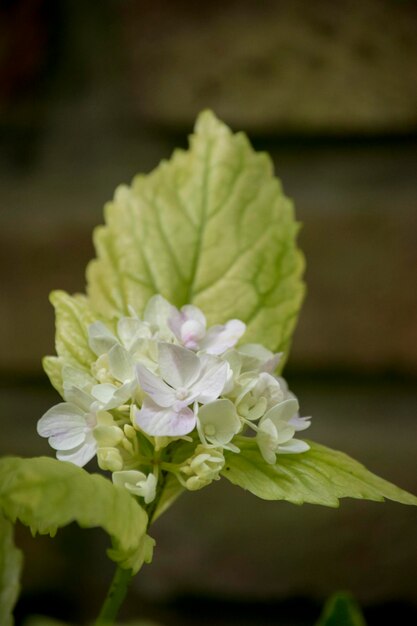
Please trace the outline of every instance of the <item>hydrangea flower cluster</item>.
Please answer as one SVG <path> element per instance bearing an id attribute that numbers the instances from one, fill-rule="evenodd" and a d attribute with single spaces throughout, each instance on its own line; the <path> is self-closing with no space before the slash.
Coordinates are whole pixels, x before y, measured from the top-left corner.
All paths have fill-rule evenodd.
<path id="1" fill-rule="evenodd" d="M 273 375 L 280 358 L 259 344 L 236 345 L 245 332 L 245 323 L 236 319 L 207 329 L 206 319 L 201 310 L 190 304 L 179 310 L 158 294 L 148 302 L 142 320 L 132 308 L 129 316 L 121 318 L 113 330 L 99 320 L 88 327 L 89 346 L 97 357 L 89 371 L 63 365 L 63 402 L 49 409 L 38 422 L 38 433 L 48 439 L 58 458 L 84 467 L 96 454 L 100 469 L 112 471 L 113 482 L 149 503 L 155 499 L 161 473 L 172 472 L 183 487 L 192 490 L 200 489 L 219 477 L 225 462 L 224 451 L 239 454 L 239 441 L 245 434 L 256 438 L 261 454 L 268 463 L 275 464 L 277 454 L 304 452 L 310 447 L 293 435 L 309 427 L 311 421 L 298 415 L 299 404 L 283 379 Z"/>

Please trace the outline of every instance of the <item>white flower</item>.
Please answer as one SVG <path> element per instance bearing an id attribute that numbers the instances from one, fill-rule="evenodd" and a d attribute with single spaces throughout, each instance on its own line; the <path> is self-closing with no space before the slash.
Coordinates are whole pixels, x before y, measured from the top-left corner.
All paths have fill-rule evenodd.
<path id="1" fill-rule="evenodd" d="M 246 325 L 242 321 L 235 319 L 229 320 L 226 324 L 213 326 L 206 332 L 207 325 L 205 316 L 200 309 L 192 305 L 186 305 L 179 310 L 172 306 L 171 309 L 171 314 L 168 321 L 169 325 L 179 342 L 186 348 L 196 351 L 202 351 L 208 354 L 219 355 L 223 354 L 228 349 L 233 347 L 244 333 L 246 329 Z"/>
<path id="2" fill-rule="evenodd" d="M 240 392 L 236 398 L 235 403 L 239 414 L 245 418 L 253 421 L 257 420 L 263 416 L 265 412 L 280 402 L 284 399 L 284 393 L 277 379 L 267 372 L 261 372 L 258 374 L 244 374 L 239 377 L 237 387 Z"/>
<path id="3" fill-rule="evenodd" d="M 282 402 L 269 410 L 260 421 L 256 438 L 261 453 L 267 463 L 276 464 L 276 453 L 298 453 L 303 452 L 309 449 L 309 445 L 305 442 L 293 438 L 295 433 L 296 429 L 290 422 L 293 417 L 297 414 L 298 408 L 298 403 L 295 397 Z"/>
<path id="4" fill-rule="evenodd" d="M 97 413 L 98 407 L 95 399 L 82 390 L 73 387 L 66 390 L 65 395 L 67 402 L 61 403 L 48 410 L 38 422 L 37 427 L 38 434 L 48 438 L 49 443 L 57 452 L 57 459 L 71 462 L 82 467 L 96 455 L 97 444 L 93 434 L 93 430 L 97 423 Z"/>
<path id="5" fill-rule="evenodd" d="M 192 431 L 196 423 L 196 418 L 189 406 L 195 402 L 205 404 L 217 399 L 222 392 L 228 377 L 228 364 L 210 355 L 197 355 L 191 351 L 181 347 L 161 342 L 159 346 L 159 356 L 158 361 L 161 378 L 154 374 L 141 364 L 136 365 L 137 374 L 140 386 L 147 395 L 141 409 L 136 411 L 136 422 L 147 434 L 157 436 L 182 436 Z"/>
<path id="6" fill-rule="evenodd" d="M 230 443 L 234 435 L 238 433 L 242 426 L 241 422 L 237 414 L 234 404 L 229 399 L 219 399 L 205 405 L 198 409 L 197 418 L 198 430 L 203 444 L 207 444 L 207 441 L 214 446 L 225 448 L 239 453 L 239 448 Z"/>
<path id="7" fill-rule="evenodd" d="M 170 326 L 169 322 L 172 311 L 176 309 L 164 298 L 160 295 L 155 295 L 147 303 L 144 313 L 144 319 L 151 329 L 152 336 L 156 341 L 173 342 L 174 340 L 174 334 Z"/>
<path id="8" fill-rule="evenodd" d="M 125 403 L 133 397 L 137 384 L 135 373 L 134 361 L 128 351 L 116 342 L 109 351 L 107 356 L 109 372 L 117 384 L 108 382 L 96 385 L 92 389 L 91 393 L 101 404 L 103 408 L 108 410 L 116 408 Z"/>
<path id="9" fill-rule="evenodd" d="M 154 474 L 151 473 L 147 476 L 142 472 L 134 470 L 129 470 L 127 471 L 117 471 L 113 473 L 112 478 L 114 484 L 123 487 L 133 494 L 144 498 L 145 503 L 147 504 L 151 502 L 155 499 L 156 491 L 157 479 Z"/>

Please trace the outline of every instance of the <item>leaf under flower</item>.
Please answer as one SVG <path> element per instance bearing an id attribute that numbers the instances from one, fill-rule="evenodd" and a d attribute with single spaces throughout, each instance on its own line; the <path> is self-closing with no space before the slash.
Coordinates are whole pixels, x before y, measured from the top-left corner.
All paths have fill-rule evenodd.
<path id="1" fill-rule="evenodd" d="M 225 453 L 226 463 L 221 474 L 231 482 L 263 499 L 270 500 L 285 500 L 294 504 L 310 503 L 333 507 L 339 507 L 339 499 L 347 497 L 377 501 L 392 500 L 403 504 L 417 505 L 417 497 L 405 491 L 370 472 L 361 464 L 343 453 L 309 441 L 310 450 L 299 454 L 289 455 L 278 455 L 276 465 L 270 465 L 262 457 L 254 439 L 246 438 L 236 438 L 235 441 L 241 450 L 240 454 Z"/>
<path id="2" fill-rule="evenodd" d="M 101 527 L 111 536 L 113 547 L 108 552 L 109 556 L 122 567 L 137 572 L 143 563 L 151 560 L 154 541 L 146 534 L 148 518 L 146 513 L 129 493 L 99 475 L 91 474 L 72 464 L 44 457 L 25 459 L 14 457 L 0 458 L 0 511 L 13 522 L 17 519 L 30 528 L 33 533 L 55 535 L 58 529 L 75 521 L 83 528 Z"/>

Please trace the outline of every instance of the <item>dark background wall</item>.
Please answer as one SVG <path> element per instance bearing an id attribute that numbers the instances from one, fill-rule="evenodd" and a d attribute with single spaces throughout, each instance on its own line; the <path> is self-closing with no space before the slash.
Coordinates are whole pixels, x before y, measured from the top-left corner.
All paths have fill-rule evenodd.
<path id="1" fill-rule="evenodd" d="M 417 163 L 417 3 L 410 0 L 255 2 L 120 1 L 18 0 L 0 3 L 0 452 L 28 455 L 51 452 L 35 433 L 36 420 L 56 399 L 41 370 L 40 356 L 53 352 L 54 321 L 47 294 L 54 288 L 83 291 L 85 263 L 93 256 L 91 229 L 102 220 L 102 206 L 119 183 L 128 182 L 138 171 L 149 171 L 177 145 L 184 145 L 198 111 L 209 106 L 235 129 L 247 131 L 256 147 L 270 151 L 287 194 L 293 198 L 303 227 L 299 242 L 306 255 L 308 293 L 286 373 L 305 413 L 314 415 L 311 437 L 347 451 L 386 477 L 417 493 L 417 434 L 415 382 L 417 371 L 417 291 L 416 287 Z M 404 507 L 347 502 L 337 511 L 260 502 L 226 485 L 216 485 L 203 492 L 184 497 L 155 529 L 158 546 L 153 567 L 144 569 L 134 585 L 126 611 L 127 618 L 141 603 L 145 612 L 170 624 L 293 623 L 314 617 L 323 598 L 337 588 L 350 588 L 366 606 L 371 623 L 396 607 L 409 622 L 416 618 L 416 513 Z M 18 611 L 43 610 L 65 618 L 94 613 L 112 572 L 105 559 L 103 537 L 69 528 L 53 542 L 44 539 L 34 542 L 22 531 L 18 538 L 26 550 L 25 595 Z M 221 622 L 219 601 L 226 599 L 231 614 Z"/>

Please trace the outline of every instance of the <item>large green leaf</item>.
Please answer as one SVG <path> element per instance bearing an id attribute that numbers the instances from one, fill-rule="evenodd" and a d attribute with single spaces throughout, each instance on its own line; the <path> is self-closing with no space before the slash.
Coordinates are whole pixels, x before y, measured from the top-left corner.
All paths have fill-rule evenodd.
<path id="1" fill-rule="evenodd" d="M 13 621 L 12 612 L 18 596 L 20 587 L 20 575 L 22 563 L 22 552 L 15 547 L 13 539 L 13 528 L 10 522 L 0 513 L 0 624 L 3 626 L 13 626 Z"/>
<path id="2" fill-rule="evenodd" d="M 151 561 L 153 541 L 146 533 L 148 518 L 146 513 L 128 492 L 114 485 L 102 476 L 91 474 L 72 464 L 45 457 L 26 459 L 14 457 L 6 457 L 0 460 L 0 510 L 12 521 L 19 520 L 35 533 L 54 535 L 59 528 L 76 521 L 83 528 L 101 527 L 111 536 L 113 545 L 108 555 L 122 567 L 137 572 L 143 563 Z"/>
<path id="3" fill-rule="evenodd" d="M 340 592 L 335 594 L 327 601 L 322 614 L 316 626 L 366 626 L 365 620 L 357 603 L 350 594 Z"/>
<path id="4" fill-rule="evenodd" d="M 347 497 L 380 501 L 387 499 L 410 505 L 417 505 L 417 498 L 403 490 L 371 473 L 362 465 L 345 454 L 309 441 L 311 447 L 309 451 L 298 454 L 278 455 L 276 465 L 265 463 L 254 439 L 243 438 L 236 442 L 242 451 L 238 454 L 226 452 L 226 464 L 222 474 L 233 483 L 266 500 L 284 500 L 297 504 L 309 503 L 337 507 L 341 498 Z"/>
<path id="5" fill-rule="evenodd" d="M 140 313 L 151 295 L 159 293 L 178 306 L 192 302 L 203 309 L 210 323 L 220 323 L 234 317 L 242 319 L 248 326 L 245 340 L 263 342 L 269 349 L 287 351 L 289 342 L 303 296 L 303 259 L 295 243 L 298 226 L 294 219 L 292 204 L 283 194 L 280 183 L 274 176 L 271 161 L 267 155 L 253 151 L 244 133 L 234 134 L 208 110 L 199 116 L 188 151 L 177 150 L 169 162 L 163 162 L 149 175 L 135 178 L 131 187 L 122 186 L 117 189 L 113 201 L 105 207 L 106 225 L 96 230 L 94 239 L 98 258 L 88 266 L 88 290 L 92 307 L 105 318 L 113 318 L 127 313 L 130 304 Z"/>

